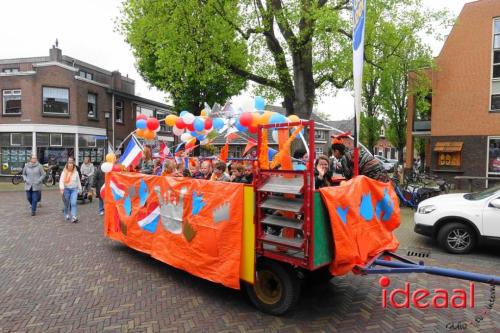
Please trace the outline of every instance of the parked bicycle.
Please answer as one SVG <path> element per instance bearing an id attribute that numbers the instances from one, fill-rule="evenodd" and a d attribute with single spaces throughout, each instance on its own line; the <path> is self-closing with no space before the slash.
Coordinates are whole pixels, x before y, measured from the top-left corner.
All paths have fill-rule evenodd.
<path id="1" fill-rule="evenodd" d="M 54 174 L 52 171 L 52 168 L 50 167 L 46 167 L 44 164 L 44 168 L 46 173 L 42 183 L 48 187 L 58 184 L 60 175 L 58 171 L 57 170 Z"/>
<path id="2" fill-rule="evenodd" d="M 23 182 L 24 180 L 22 174 L 22 170 L 18 172 L 18 173 L 13 176 L 12 176 L 11 180 L 13 185 L 17 185 Z"/>
<path id="3" fill-rule="evenodd" d="M 426 187 L 423 185 L 417 185 L 408 183 L 408 182 L 401 186 L 397 177 L 393 177 L 392 182 L 396 193 L 402 205 L 413 209 L 417 208 L 419 203 L 429 198 L 439 195 L 443 193 L 439 188 L 433 187 Z"/>

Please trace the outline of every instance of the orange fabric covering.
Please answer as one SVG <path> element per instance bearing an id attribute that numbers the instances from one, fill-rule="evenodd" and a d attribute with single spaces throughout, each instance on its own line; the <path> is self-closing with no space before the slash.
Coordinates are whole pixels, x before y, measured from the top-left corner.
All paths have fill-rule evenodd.
<path id="1" fill-rule="evenodd" d="M 164 177 L 112 172 L 106 175 L 105 202 L 105 235 L 168 264 L 202 278 L 236 289 L 240 289 L 240 267 L 243 215 L 243 184 L 222 182 L 214 182 L 178 177 Z"/>
<path id="2" fill-rule="evenodd" d="M 356 266 L 362 266 L 366 264 L 375 256 L 385 250 L 394 251 L 398 248 L 399 244 L 392 231 L 400 225 L 400 211 L 397 196 L 390 183 L 379 182 L 364 176 L 357 176 L 342 186 L 321 188 L 320 192 L 329 214 L 334 243 L 334 259 L 330 267 L 331 274 L 339 276 L 346 274 Z"/>

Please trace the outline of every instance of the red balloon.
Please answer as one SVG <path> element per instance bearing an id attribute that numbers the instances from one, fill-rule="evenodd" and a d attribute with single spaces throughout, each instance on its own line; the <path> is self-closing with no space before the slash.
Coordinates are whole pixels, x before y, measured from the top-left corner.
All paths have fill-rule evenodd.
<path id="1" fill-rule="evenodd" d="M 245 112 L 241 114 L 239 118 L 239 121 L 242 126 L 248 127 L 252 124 L 253 118 L 252 113 L 248 112 Z"/>
<path id="2" fill-rule="evenodd" d="M 195 131 L 194 126 L 194 122 L 190 124 L 187 124 L 186 127 L 189 131 Z"/>
<path id="3" fill-rule="evenodd" d="M 249 126 L 248 129 L 250 133 L 256 134 L 258 130 L 257 126 Z"/>
<path id="4" fill-rule="evenodd" d="M 140 114 L 136 116 L 136 120 L 140 120 L 142 119 L 146 120 L 149 118 L 144 114 Z"/>
<path id="5" fill-rule="evenodd" d="M 207 130 L 210 130 L 208 129 L 212 128 L 213 123 L 211 118 L 207 118 L 205 121 L 205 127 L 203 127 Z"/>
<path id="6" fill-rule="evenodd" d="M 175 122 L 175 126 L 180 129 L 184 129 L 186 126 L 186 125 L 183 120 L 182 117 L 178 117 Z"/>
<path id="7" fill-rule="evenodd" d="M 159 119 L 153 118 L 148 118 L 147 121 L 147 128 L 151 130 L 152 131 L 154 131 L 159 128 L 160 124 L 158 120 Z"/>
<path id="8" fill-rule="evenodd" d="M 122 171 L 122 169 L 120 165 L 116 164 L 114 164 L 112 170 L 114 171 L 118 171 L 116 172 Z"/>

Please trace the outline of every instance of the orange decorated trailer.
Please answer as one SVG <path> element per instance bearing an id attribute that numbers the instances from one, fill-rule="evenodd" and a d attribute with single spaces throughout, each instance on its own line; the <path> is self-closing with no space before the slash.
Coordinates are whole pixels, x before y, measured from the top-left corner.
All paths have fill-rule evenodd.
<path id="1" fill-rule="evenodd" d="M 446 276 L 499 285 L 500 278 L 421 265 L 392 254 L 399 245 L 392 232 L 400 224 L 398 200 L 391 184 L 374 181 L 362 176 L 356 177 L 343 185 L 314 190 L 314 121 L 300 121 L 295 123 L 259 125 L 257 161 L 252 185 L 201 180 L 179 177 L 149 176 L 135 173 L 111 172 L 106 175 L 105 198 L 105 235 L 139 251 L 146 253 L 161 261 L 200 277 L 236 289 L 243 287 L 254 305 L 262 311 L 279 316 L 294 306 L 299 298 L 302 282 L 309 278 L 327 281 L 331 278 L 351 272 L 365 274 L 418 272 Z M 291 143 L 299 136 L 308 137 L 309 158 L 305 170 L 292 170 L 290 155 Z M 269 161 L 267 141 L 270 129 L 278 132 L 279 150 L 276 157 Z"/>

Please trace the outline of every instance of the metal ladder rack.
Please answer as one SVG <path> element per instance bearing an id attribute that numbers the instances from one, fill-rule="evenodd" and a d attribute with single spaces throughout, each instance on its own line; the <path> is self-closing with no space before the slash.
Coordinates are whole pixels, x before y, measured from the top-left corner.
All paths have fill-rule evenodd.
<path id="1" fill-rule="evenodd" d="M 314 159 L 314 126 L 313 121 L 302 121 L 298 123 L 276 124 L 271 125 L 259 126 L 258 139 L 258 152 L 262 147 L 262 128 L 281 128 L 292 129 L 300 124 L 309 131 L 309 148 L 310 152 L 309 161 L 306 170 L 271 170 L 259 164 L 256 170 L 254 189 L 256 197 L 255 203 L 256 245 L 256 250 L 259 255 L 286 262 L 296 266 L 306 268 L 311 265 L 311 251 L 310 247 L 312 227 L 312 196 L 314 189 L 313 163 Z"/>

